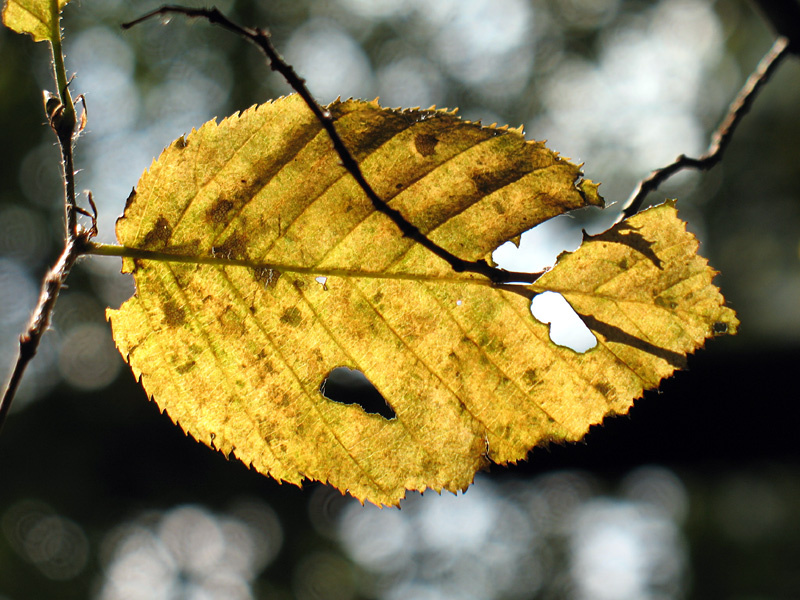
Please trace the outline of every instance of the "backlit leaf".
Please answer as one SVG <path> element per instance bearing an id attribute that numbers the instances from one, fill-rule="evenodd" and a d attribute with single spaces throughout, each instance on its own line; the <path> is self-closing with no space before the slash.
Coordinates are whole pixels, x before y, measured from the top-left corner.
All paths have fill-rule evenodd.
<path id="1" fill-rule="evenodd" d="M 156 402 L 192 436 L 278 479 L 298 484 L 305 478 L 322 481 L 379 504 L 396 504 L 408 489 L 464 490 L 487 461 L 506 463 L 522 460 L 536 443 L 577 440 L 607 415 L 626 412 L 634 399 L 682 364 L 684 357 L 716 332 L 734 332 L 737 321 L 710 280 L 714 277 L 670 204 L 652 209 L 585 243 L 533 285 L 494 286 L 483 276 L 453 272 L 449 265 L 407 238 L 371 204 L 338 161 L 326 134 L 298 97 L 291 96 L 202 128 L 173 143 L 142 177 L 116 227 L 120 244 L 140 251 L 140 258 L 125 258 L 123 269 L 134 273 L 138 293 L 117 311 L 108 311 L 117 345 Z M 496 247 L 546 219 L 572 209 L 602 203 L 592 182 L 582 182 L 578 168 L 513 130 L 479 127 L 444 111 L 386 110 L 373 103 L 349 100 L 328 106 L 341 134 L 378 194 L 439 245 L 468 261 L 488 257 Z M 552 344 L 547 327 L 530 316 L 530 299 L 545 288 L 563 293 L 598 337 L 599 346 L 583 354 Z M 363 371 L 397 414 L 393 420 L 327 399 L 319 390 L 328 374 L 339 365 Z"/>
<path id="2" fill-rule="evenodd" d="M 19 33 L 26 33 L 31 35 L 35 41 L 51 41 L 58 40 L 60 35 L 59 20 L 59 13 L 70 0 L 6 0 L 2 15 L 3 23 L 9 28 Z"/>

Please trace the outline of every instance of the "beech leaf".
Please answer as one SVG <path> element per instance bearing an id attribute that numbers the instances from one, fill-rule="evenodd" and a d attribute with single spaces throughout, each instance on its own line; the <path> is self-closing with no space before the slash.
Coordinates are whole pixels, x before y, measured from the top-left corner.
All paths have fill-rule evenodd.
<path id="1" fill-rule="evenodd" d="M 533 284 L 496 285 L 481 275 L 454 272 L 449 264 L 403 235 L 390 219 L 375 209 L 333 152 L 329 138 L 298 96 L 290 96 L 201 127 L 173 143 L 143 175 L 117 224 L 117 238 L 129 251 L 122 270 L 134 273 L 137 292 L 118 310 L 108 310 L 116 344 L 157 404 L 193 437 L 277 479 L 299 484 L 306 478 L 329 483 L 363 501 L 395 506 L 408 490 L 464 490 L 489 461 L 502 464 L 519 461 L 537 444 L 577 440 L 607 415 L 626 413 L 634 400 L 682 365 L 687 355 L 716 333 L 734 333 L 738 322 L 711 281 L 714 276 L 670 204 L 650 209 L 587 241 Z M 537 142 L 524 141 L 521 131 L 470 124 L 443 110 L 388 110 L 373 102 L 351 100 L 327 106 L 339 132 L 377 194 L 438 245 L 466 260 L 489 258 L 496 247 L 549 218 L 582 206 L 603 204 L 595 184 L 581 179 L 580 169 Z M 598 346 L 582 354 L 551 343 L 547 327 L 530 315 L 531 298 L 544 290 L 560 291 L 597 335 Z M 336 366 L 361 370 L 389 403 L 396 417 L 389 419 L 326 398 L 320 388 Z"/>
<path id="2" fill-rule="evenodd" d="M 34 41 L 48 41 L 52 42 L 60 40 L 59 16 L 62 9 L 71 0 L 6 0 L 2 15 L 3 23 L 9 28 L 19 33 L 30 34 Z"/>

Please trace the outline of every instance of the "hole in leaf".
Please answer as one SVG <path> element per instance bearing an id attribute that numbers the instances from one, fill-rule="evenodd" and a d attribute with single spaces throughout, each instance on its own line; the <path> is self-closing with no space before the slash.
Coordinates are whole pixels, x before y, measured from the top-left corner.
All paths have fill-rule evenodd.
<path id="1" fill-rule="evenodd" d="M 561 294 L 549 291 L 536 295 L 531 304 L 531 312 L 536 319 L 545 324 L 550 324 L 550 338 L 553 343 L 570 348 L 575 351 L 582 353 L 596 346 L 597 340 L 593 333 L 589 330 L 575 311 Z"/>
<path id="2" fill-rule="evenodd" d="M 324 291 L 328 291 L 327 281 L 327 277 L 321 276 L 319 276 L 314 279 L 322 286 L 322 287 Z"/>
<path id="3" fill-rule="evenodd" d="M 521 235 L 518 246 L 511 242 L 506 242 L 493 252 L 492 258 L 502 268 L 513 271 L 528 272 L 536 272 L 553 266 L 558 255 L 565 250 L 572 251 L 581 245 L 582 234 L 580 229 L 575 227 L 575 220 L 563 215 L 547 220 Z"/>
<path id="4" fill-rule="evenodd" d="M 326 398 L 341 404 L 358 404 L 365 412 L 382 416 L 388 420 L 394 419 L 396 415 L 380 393 L 361 371 L 355 370 L 345 367 L 335 367 L 320 385 L 320 391 Z"/>
<path id="5" fill-rule="evenodd" d="M 496 249 L 492 255 L 493 260 L 502 268 L 513 271 L 528 272 L 537 272 L 554 265 L 558 256 L 564 251 L 572 252 L 581 245 L 584 231 L 591 235 L 605 231 L 612 226 L 616 214 L 612 211 L 604 211 L 592 206 L 574 210 L 547 220 L 522 234 L 518 246 L 511 242 L 507 242 Z"/>

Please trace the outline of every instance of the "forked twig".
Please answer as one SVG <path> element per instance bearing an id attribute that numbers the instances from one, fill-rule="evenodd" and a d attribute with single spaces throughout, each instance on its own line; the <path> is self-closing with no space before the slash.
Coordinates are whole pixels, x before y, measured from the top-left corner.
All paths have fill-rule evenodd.
<path id="1" fill-rule="evenodd" d="M 712 136 L 710 145 L 705 153 L 696 159 L 682 154 L 673 163 L 652 172 L 640 182 L 625 205 L 619 220 L 627 218 L 637 213 L 647 195 L 658 188 L 662 183 L 683 169 L 692 168 L 700 170 L 708 170 L 720 162 L 736 128 L 751 107 L 756 96 L 762 87 L 770 78 L 779 64 L 789 53 L 789 40 L 784 37 L 778 37 L 768 52 L 762 59 L 730 106 L 728 112 L 722 122 Z"/>
<path id="2" fill-rule="evenodd" d="M 336 128 L 330 113 L 318 104 L 309 91 L 304 81 L 278 53 L 272 43 L 268 32 L 258 28 L 243 27 L 231 21 L 216 8 L 192 8 L 174 5 L 166 5 L 122 25 L 125 30 L 153 17 L 171 14 L 179 14 L 189 17 L 199 17 L 241 36 L 253 43 L 266 55 L 271 69 L 281 74 L 287 82 L 302 98 L 328 134 L 344 168 L 349 172 L 367 196 L 376 210 L 389 217 L 405 236 L 424 247 L 448 263 L 455 272 L 469 272 L 482 275 L 495 283 L 525 282 L 531 284 L 543 273 L 532 273 L 512 272 L 489 265 L 485 260 L 471 261 L 461 259 L 432 241 L 414 225 L 405 219 L 401 212 L 393 208 L 380 198 L 365 178 L 358 163 L 345 145 Z"/>

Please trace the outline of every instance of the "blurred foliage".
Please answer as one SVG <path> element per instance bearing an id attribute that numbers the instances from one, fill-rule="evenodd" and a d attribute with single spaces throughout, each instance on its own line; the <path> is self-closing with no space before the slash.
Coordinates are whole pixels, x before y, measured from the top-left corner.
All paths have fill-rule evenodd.
<path id="1" fill-rule="evenodd" d="M 381 96 L 385 104 L 458 106 L 467 118 L 518 125 L 580 163 L 610 201 L 622 202 L 640 177 L 683 152 L 699 154 L 735 92 L 772 42 L 767 26 L 744 1 L 515 0 L 458 2 L 281 1 L 223 2 L 219 6 L 241 22 L 270 27 L 277 46 L 303 72 L 322 101 L 341 95 Z M 616 419 L 589 434 L 587 444 L 533 451 L 529 463 L 480 481 L 462 499 L 489 497 L 510 478 L 534 488 L 561 469 L 583 469 L 591 482 L 578 507 L 604 496 L 631 503 L 619 490 L 629 471 L 649 462 L 665 465 L 679 475 L 689 500 L 685 520 L 671 517 L 680 539 L 664 546 L 686 564 L 673 572 L 678 583 L 659 597 L 783 598 L 800 596 L 793 559 L 800 554 L 800 525 L 795 372 L 800 328 L 799 201 L 794 177 L 800 154 L 798 61 L 790 58 L 778 71 L 737 133 L 722 164 L 706 175 L 687 174 L 650 198 L 678 196 L 681 213 L 703 242 L 702 252 L 722 274 L 716 281 L 744 323 L 737 338 L 717 341 L 690 362 L 691 369 L 635 405 L 630 419 Z M 267 504 L 278 515 L 284 545 L 243 597 L 286 598 L 343 597 L 390 597 L 347 548 L 338 501 L 317 488 L 283 487 L 195 443 L 159 413 L 108 346 L 103 307 L 118 304 L 132 292 L 116 261 L 86 260 L 74 272 L 17 405 L 0 438 L 0 597 L 11 599 L 114 597 L 102 587 L 112 567 L 117 527 L 132 523 L 147 542 L 181 514 L 193 523 L 246 523 L 237 503 L 243 498 Z M 166 144 L 206 120 L 288 92 L 251 46 L 200 22 L 143 25 L 123 35 L 116 26 L 157 3 L 85 0 L 65 8 L 67 68 L 77 74 L 72 88 L 87 95 L 90 125 L 77 147 L 78 189 L 92 188 L 101 212 L 101 237 L 108 242 L 132 184 Z M 3 143 L 0 182 L 0 374 L 5 377 L 44 270 L 58 250 L 63 227 L 58 152 L 41 110 L 41 90 L 52 88 L 46 47 L 0 28 L 0 117 Z M 537 563 L 555 578 L 508 597 L 603 597 L 580 588 L 568 543 L 561 552 Z M 582 226 L 594 233 L 609 217 L 583 214 L 523 239 L 523 251 L 559 240 L 548 256 L 577 243 Z M 416 575 L 418 597 L 436 597 L 424 554 L 405 571 Z M 174 552 L 161 559 L 188 585 L 197 562 L 182 567 Z M 75 351 L 74 339 L 89 339 L 87 353 Z M 173 512 L 184 504 L 200 505 L 205 511 Z M 179 586 L 154 598 L 190 592 Z"/>

